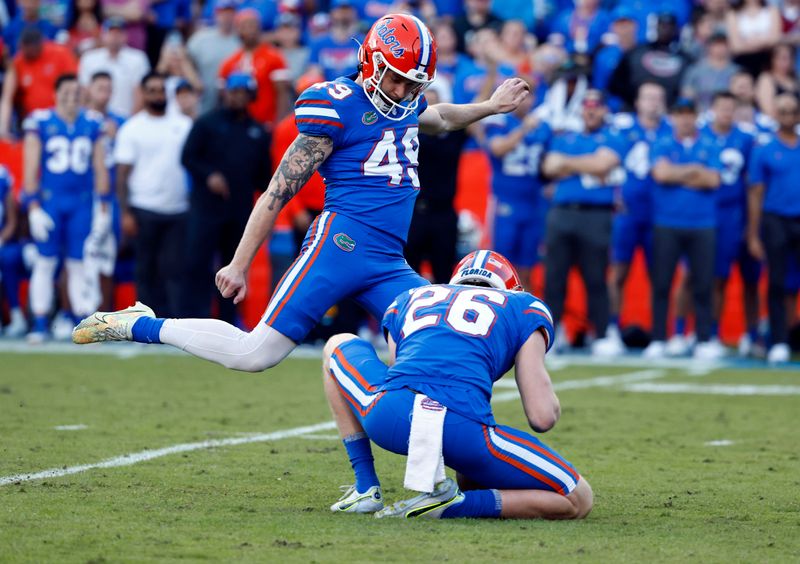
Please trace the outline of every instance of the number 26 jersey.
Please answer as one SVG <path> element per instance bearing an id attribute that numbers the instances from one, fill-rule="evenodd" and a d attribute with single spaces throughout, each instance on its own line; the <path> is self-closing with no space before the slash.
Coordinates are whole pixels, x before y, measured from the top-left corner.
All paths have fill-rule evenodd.
<path id="1" fill-rule="evenodd" d="M 390 120 L 377 112 L 360 85 L 349 78 L 341 77 L 333 81 L 318 83 L 308 88 L 298 99 L 295 105 L 295 120 L 300 133 L 312 136 L 327 136 L 333 141 L 333 152 L 318 170 L 326 183 L 325 210 L 336 212 L 397 238 L 405 243 L 415 202 L 420 186 L 417 170 L 419 145 L 418 136 L 418 117 L 428 106 L 423 96 L 420 100 L 416 112 L 399 121 Z"/>
<path id="2" fill-rule="evenodd" d="M 400 295 L 384 314 L 383 325 L 396 344 L 396 359 L 381 389 L 390 390 L 407 387 L 425 394 L 465 417 L 494 426 L 490 403 L 493 383 L 499 379 L 513 366 L 517 352 L 535 331 L 542 331 L 549 350 L 554 334 L 551 313 L 544 303 L 529 293 L 504 291 L 488 288 L 457 285 L 430 285 L 411 290 Z"/>

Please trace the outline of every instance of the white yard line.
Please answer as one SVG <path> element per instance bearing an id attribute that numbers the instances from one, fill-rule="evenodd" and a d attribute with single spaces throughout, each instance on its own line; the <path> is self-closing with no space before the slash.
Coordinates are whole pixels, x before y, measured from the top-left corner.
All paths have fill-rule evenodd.
<path id="1" fill-rule="evenodd" d="M 55 426 L 53 430 L 62 431 L 73 431 L 84 430 L 88 428 L 88 426 L 84 424 L 74 424 L 70 425 L 63 425 Z"/>
<path id="2" fill-rule="evenodd" d="M 745 396 L 761 395 L 774 396 L 800 395 L 800 386 L 776 385 L 755 385 L 745 384 L 739 385 L 717 384 L 671 383 L 658 383 L 642 382 L 625 386 L 625 391 L 638 392 L 661 393 L 696 394 L 729 395 L 734 396 L 740 395 Z"/>
<path id="3" fill-rule="evenodd" d="M 148 450 L 123 455 L 96 463 L 57 468 L 36 472 L 0 477 L 0 486 L 41 479 L 61 477 L 100 468 L 111 468 L 131 465 L 169 455 L 204 449 L 278 440 L 312 434 L 321 431 L 333 430 L 337 427 L 333 421 L 313 425 L 282 430 L 264 434 L 248 434 L 241 436 L 190 443 L 179 444 L 154 450 Z M 666 373 L 662 370 L 646 370 L 630 373 L 561 382 L 554 385 L 556 390 L 564 390 L 594 387 L 605 387 L 644 380 L 649 380 L 661 377 Z M 493 397 L 493 404 L 514 400 L 519 397 L 518 391 L 500 393 Z"/>

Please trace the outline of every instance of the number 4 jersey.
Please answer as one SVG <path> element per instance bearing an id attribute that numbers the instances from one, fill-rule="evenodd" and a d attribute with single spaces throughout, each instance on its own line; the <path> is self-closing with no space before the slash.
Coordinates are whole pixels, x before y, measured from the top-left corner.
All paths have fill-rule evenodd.
<path id="1" fill-rule="evenodd" d="M 399 121 L 390 120 L 377 112 L 360 85 L 349 78 L 341 77 L 334 81 L 318 83 L 305 91 L 295 103 L 295 119 L 300 133 L 312 136 L 326 136 L 333 140 L 333 152 L 319 169 L 326 185 L 325 209 L 340 214 L 405 241 L 419 187 L 417 170 L 419 145 L 418 140 L 418 116 L 428 107 L 424 97 L 420 99 L 417 112 Z"/>
<path id="2" fill-rule="evenodd" d="M 81 110 L 73 123 L 67 123 L 53 110 L 36 110 L 24 122 L 25 133 L 35 133 L 39 138 L 42 146 L 40 187 L 43 200 L 60 199 L 90 199 L 93 189 L 93 177 L 92 158 L 94 142 L 102 135 L 103 124 L 101 115 L 97 112 Z"/>
<path id="3" fill-rule="evenodd" d="M 463 416 L 494 426 L 490 403 L 493 383 L 502 377 L 514 364 L 516 353 L 535 331 L 542 331 L 549 350 L 554 334 L 551 313 L 544 303 L 529 293 L 504 291 L 487 288 L 457 285 L 434 285 L 414 289 L 400 295 L 388 309 L 383 320 L 383 326 L 397 345 L 395 363 L 389 370 L 386 384 L 380 386 L 382 390 L 409 388 L 427 395 Z"/>

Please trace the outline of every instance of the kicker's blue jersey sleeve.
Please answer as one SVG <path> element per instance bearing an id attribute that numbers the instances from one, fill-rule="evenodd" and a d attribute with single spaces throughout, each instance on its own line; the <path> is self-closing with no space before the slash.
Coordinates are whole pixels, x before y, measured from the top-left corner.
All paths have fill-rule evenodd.
<path id="1" fill-rule="evenodd" d="M 553 200 L 553 204 L 569 204 L 612 205 L 614 198 L 614 188 L 621 185 L 624 181 L 625 173 L 621 166 L 614 169 L 607 177 L 602 179 L 592 175 L 585 174 L 568 176 L 557 180 Z M 569 156 L 589 155 L 601 148 L 609 149 L 618 155 L 621 164 L 627 150 L 625 140 L 618 134 L 617 129 L 605 126 L 594 132 L 576 132 L 568 131 L 555 136 L 549 150 Z"/>
<path id="2" fill-rule="evenodd" d="M 659 137 L 670 133 L 671 129 L 667 121 L 663 119 L 655 129 L 648 129 L 644 127 L 636 116 L 631 114 L 618 114 L 614 119 L 614 124 L 618 129 L 620 134 L 626 142 L 628 149 L 623 161 L 626 174 L 625 181 L 622 186 L 622 197 L 627 215 L 637 221 L 648 221 L 652 220 L 653 204 L 653 181 L 651 173 L 651 165 L 650 152 L 653 145 Z"/>
<path id="3" fill-rule="evenodd" d="M 11 191 L 13 186 L 13 179 L 7 168 L 0 164 L 0 229 L 4 228 L 6 223 L 6 214 L 7 212 L 5 208 L 6 200 L 8 195 Z"/>
<path id="4" fill-rule="evenodd" d="M 542 180 L 539 174 L 540 161 L 552 134 L 549 125 L 542 123 L 526 134 L 515 148 L 501 157 L 490 155 L 492 170 L 492 192 L 498 200 L 511 203 L 529 204 L 531 208 L 535 208 L 541 196 Z M 491 142 L 494 138 L 505 136 L 522 126 L 522 120 L 512 114 L 500 114 L 484 120 L 487 142 Z"/>
<path id="5" fill-rule="evenodd" d="M 709 123 L 700 132 L 707 135 L 716 141 L 719 154 L 719 162 L 721 166 L 720 175 L 721 183 L 717 193 L 717 202 L 719 207 L 744 207 L 746 202 L 746 188 L 745 179 L 754 141 L 754 136 L 735 125 L 729 133 L 723 134 L 715 132 Z"/>
<path id="6" fill-rule="evenodd" d="M 81 110 L 73 124 L 66 123 L 54 110 L 36 110 L 24 121 L 24 130 L 39 136 L 42 148 L 40 186 L 43 200 L 58 199 L 63 198 L 68 199 L 84 197 L 93 190 L 93 176 L 92 159 L 94 143 L 102 134 L 103 127 L 102 116 L 96 112 Z"/>
<path id="7" fill-rule="evenodd" d="M 450 285 L 433 285 L 415 289 L 400 295 L 388 309 L 382 324 L 396 344 L 396 361 L 388 371 L 387 382 L 380 388 L 384 390 L 408 388 L 424 393 L 461 415 L 489 425 L 494 425 L 490 404 L 493 383 L 500 378 L 513 366 L 516 354 L 533 332 L 542 331 L 550 348 L 554 332 L 551 312 L 541 300 L 526 292 L 509 292 L 486 288 Z"/>
<path id="8" fill-rule="evenodd" d="M 407 236 L 414 205 L 420 186 L 417 170 L 419 146 L 418 135 L 418 116 L 428 107 L 424 97 L 420 99 L 416 112 L 399 121 L 390 120 L 377 112 L 360 85 L 348 78 L 341 77 L 334 81 L 316 84 L 305 91 L 295 104 L 295 119 L 300 133 L 313 136 L 327 136 L 333 140 L 333 152 L 318 170 L 326 183 L 325 209 L 348 217 L 405 241 Z"/>

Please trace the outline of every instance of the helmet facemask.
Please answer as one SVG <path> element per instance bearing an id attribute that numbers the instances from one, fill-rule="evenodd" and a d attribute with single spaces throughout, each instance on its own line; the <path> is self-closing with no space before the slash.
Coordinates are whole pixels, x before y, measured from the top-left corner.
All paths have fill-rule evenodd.
<path id="1" fill-rule="evenodd" d="M 403 73 L 389 64 L 380 52 L 373 52 L 372 57 L 372 64 L 374 71 L 371 77 L 364 76 L 362 80 L 362 86 L 365 93 L 378 112 L 385 117 L 393 121 L 401 121 L 416 111 L 421 96 L 425 89 L 432 83 L 435 76 L 429 79 L 426 73 L 413 70 L 408 73 Z M 401 76 L 418 84 L 401 102 L 396 102 L 381 89 L 382 82 L 390 70 Z"/>

